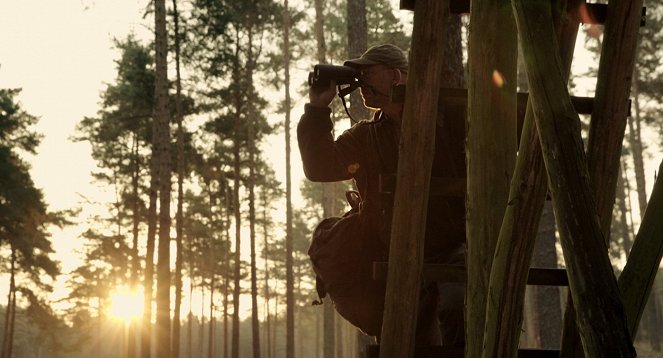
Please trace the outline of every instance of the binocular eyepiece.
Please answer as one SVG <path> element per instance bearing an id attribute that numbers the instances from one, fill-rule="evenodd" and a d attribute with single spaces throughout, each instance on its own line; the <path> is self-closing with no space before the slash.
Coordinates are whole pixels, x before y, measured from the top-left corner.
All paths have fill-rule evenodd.
<path id="1" fill-rule="evenodd" d="M 335 81 L 336 85 L 350 84 L 351 85 L 359 82 L 360 72 L 357 68 L 346 66 L 341 66 L 325 64 L 316 64 L 313 71 L 309 73 L 308 82 L 309 86 L 313 88 L 324 88 L 328 87 L 331 81 Z"/>

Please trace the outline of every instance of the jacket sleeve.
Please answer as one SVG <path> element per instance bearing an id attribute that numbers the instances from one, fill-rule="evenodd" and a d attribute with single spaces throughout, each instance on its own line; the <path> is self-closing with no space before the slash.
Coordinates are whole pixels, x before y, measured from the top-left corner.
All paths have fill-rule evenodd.
<path id="1" fill-rule="evenodd" d="M 330 118 L 331 110 L 327 108 L 319 108 L 306 104 L 304 112 L 298 124 L 297 131 L 297 138 L 305 175 L 309 180 L 317 182 L 327 182 L 347 180 L 352 178 L 358 166 L 360 149 L 354 137 L 350 131 L 345 131 L 336 141 L 333 136 L 333 124 Z"/>

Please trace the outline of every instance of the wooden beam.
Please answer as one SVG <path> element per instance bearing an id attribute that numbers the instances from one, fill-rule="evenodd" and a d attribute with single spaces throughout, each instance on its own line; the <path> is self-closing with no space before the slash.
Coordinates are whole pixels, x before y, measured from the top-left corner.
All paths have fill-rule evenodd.
<path id="1" fill-rule="evenodd" d="M 414 352 L 419 293 L 421 289 L 421 273 L 423 262 L 423 252 L 428 202 L 429 182 L 433 160 L 439 90 L 441 86 L 449 3 L 445 0 L 419 0 L 415 6 L 412 37 L 417 40 L 412 43 L 409 61 L 409 71 L 402 119 L 396 189 L 395 193 L 389 256 L 390 268 L 387 282 L 381 342 L 384 349 L 380 352 L 380 358 L 389 358 L 412 357 Z"/>
<path id="2" fill-rule="evenodd" d="M 625 314 L 604 239 L 596 217 L 596 209 L 590 186 L 583 141 L 580 135 L 579 120 L 570 100 L 560 58 L 556 53 L 550 0 L 512 0 L 524 55 L 532 100 L 552 197 L 556 220 L 569 276 L 569 284 L 576 310 L 577 323 L 586 357 L 633 357 L 635 353 L 627 327 Z"/>
<path id="3" fill-rule="evenodd" d="M 606 20 L 608 5 L 600 3 L 586 3 L 583 5 L 583 10 L 577 12 L 578 17 L 574 20 L 586 24 L 604 24 Z M 450 13 L 458 15 L 469 14 L 470 10 L 470 0 L 454 0 L 450 2 Z M 413 10 L 416 0 L 400 0 L 400 10 Z M 645 26 L 646 22 L 646 7 L 641 7 L 639 26 Z"/>
<path id="4" fill-rule="evenodd" d="M 464 109 L 467 105 L 467 89 L 457 88 L 442 88 L 440 92 L 440 96 L 439 100 L 442 105 L 456 109 Z M 570 96 L 571 101 L 577 113 L 582 114 L 591 115 L 593 110 L 595 101 L 594 97 L 579 96 Z M 527 102 L 529 97 L 529 93 L 519 92 L 517 95 L 518 111 L 521 122 L 526 109 Z M 627 100 L 627 116 L 630 116 L 631 99 Z"/>
<path id="5" fill-rule="evenodd" d="M 465 301 L 466 311 L 466 358 L 481 358 L 483 348 L 487 306 L 489 299 L 489 278 L 504 214 L 509 202 L 509 189 L 518 151 L 517 68 L 518 40 L 512 7 L 509 0 L 473 1 L 470 16 L 471 25 L 468 35 L 468 81 L 466 154 L 467 174 L 466 223 L 467 250 L 466 257 L 468 276 Z"/>
<path id="6" fill-rule="evenodd" d="M 648 299 L 663 256 L 663 207 L 663 180 L 660 175 L 663 171 L 663 161 L 658 170 L 659 175 L 654 185 L 648 205 L 625 267 L 618 279 L 618 283 L 622 296 L 628 319 L 628 323 L 632 339 L 636 336 L 638 325 Z"/>
<path id="7" fill-rule="evenodd" d="M 441 264 L 425 264 L 423 270 L 424 279 L 439 282 L 447 282 L 462 283 L 466 282 L 467 278 L 465 267 L 461 265 Z M 529 268 L 526 285 L 549 286 L 568 286 L 568 277 L 565 269 L 547 268 Z M 373 279 L 383 281 L 386 279 L 388 267 L 387 262 L 373 262 Z"/>

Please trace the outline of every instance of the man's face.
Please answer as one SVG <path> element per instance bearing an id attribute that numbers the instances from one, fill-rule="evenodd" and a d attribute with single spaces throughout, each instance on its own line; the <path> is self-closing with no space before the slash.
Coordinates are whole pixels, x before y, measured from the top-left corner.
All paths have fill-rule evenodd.
<path id="1" fill-rule="evenodd" d="M 374 65 L 370 66 L 367 66 L 361 69 L 361 84 L 360 91 L 366 107 L 379 109 L 384 107 L 390 103 L 390 97 L 391 85 L 395 82 L 395 78 L 394 74 L 395 70 L 383 65 Z"/>

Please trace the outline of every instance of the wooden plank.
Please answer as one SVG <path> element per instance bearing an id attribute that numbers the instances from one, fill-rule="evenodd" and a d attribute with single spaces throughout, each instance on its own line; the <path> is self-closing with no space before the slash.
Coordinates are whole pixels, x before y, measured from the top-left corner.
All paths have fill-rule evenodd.
<path id="1" fill-rule="evenodd" d="M 423 270 L 424 279 L 439 282 L 449 282 L 462 283 L 466 282 L 466 271 L 464 266 L 460 265 L 438 264 L 425 264 Z M 530 268 L 527 280 L 527 285 L 548 286 L 568 286 L 568 277 L 565 269 L 547 268 Z M 385 280 L 387 276 L 387 262 L 374 262 L 373 267 L 373 278 L 376 280 Z"/>
<path id="2" fill-rule="evenodd" d="M 586 24 L 604 24 L 607 17 L 607 4 L 597 3 L 586 3 L 584 6 L 585 11 L 579 11 L 577 21 Z M 469 14 L 470 10 L 470 0 L 455 0 L 450 2 L 450 13 L 458 15 Z M 400 10 L 413 10 L 416 0 L 400 0 Z M 641 10 L 640 21 L 639 19 L 640 26 L 645 26 L 646 22 L 646 7 L 642 7 Z"/>

